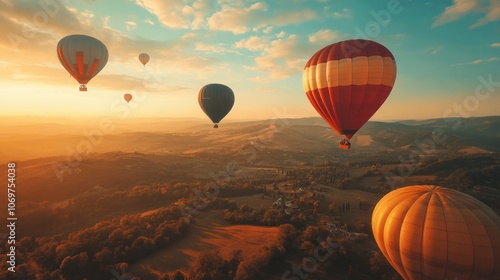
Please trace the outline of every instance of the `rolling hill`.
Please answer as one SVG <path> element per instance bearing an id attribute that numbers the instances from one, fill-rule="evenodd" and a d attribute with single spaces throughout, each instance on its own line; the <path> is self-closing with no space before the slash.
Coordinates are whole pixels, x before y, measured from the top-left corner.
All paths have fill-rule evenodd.
<path id="1" fill-rule="evenodd" d="M 230 152 L 237 153 L 250 148 L 259 152 L 266 150 L 278 150 L 286 152 L 318 153 L 338 155 L 340 151 L 336 148 L 340 138 L 321 118 L 303 118 L 299 119 L 288 119 L 234 122 L 223 123 L 216 131 L 209 124 L 194 120 L 178 120 L 172 119 L 164 120 L 148 119 L 126 123 L 122 121 L 115 121 L 111 124 L 113 128 L 103 132 L 96 123 L 84 124 L 80 121 L 74 125 L 70 122 L 33 124 L 21 126 L 14 129 L 11 124 L 0 124 L 0 162 L 15 161 L 54 156 L 67 156 L 73 153 L 85 154 L 117 151 L 147 153 L 180 154 L 194 154 L 206 152 Z M 461 119 L 436 119 L 421 121 L 378 122 L 374 121 L 368 122 L 352 139 L 353 149 L 352 154 L 358 153 L 406 150 L 417 147 L 414 141 L 427 142 L 438 138 L 443 140 L 435 146 L 436 151 L 445 150 L 451 152 L 465 150 L 471 152 L 500 152 L 499 138 L 500 116 Z"/>

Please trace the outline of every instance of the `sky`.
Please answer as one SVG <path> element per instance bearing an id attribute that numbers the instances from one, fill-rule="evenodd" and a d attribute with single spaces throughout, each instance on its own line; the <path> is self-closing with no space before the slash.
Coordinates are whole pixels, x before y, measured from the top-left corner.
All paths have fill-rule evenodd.
<path id="1" fill-rule="evenodd" d="M 409 0 L 351 1 L 317 0 L 118 0 L 0 0 L 0 117 L 5 118 L 16 116 L 88 117 L 140 118 L 149 117 L 206 118 L 197 101 L 198 90 L 208 83 L 222 83 L 232 88 L 235 94 L 235 105 L 225 120 L 239 120 L 319 116 L 306 97 L 302 85 L 302 72 L 307 61 L 314 53 L 325 46 L 347 39 L 368 39 L 381 43 L 393 53 L 397 66 L 397 78 L 391 94 L 371 120 L 389 120 L 500 115 L 500 0 L 413 1 Z M 101 40 L 109 50 L 109 59 L 103 70 L 89 82 L 87 92 L 79 92 L 77 83 L 60 64 L 56 54 L 58 40 L 70 34 L 85 34 Z M 137 56 L 143 52 L 150 54 L 151 60 L 144 68 Z M 135 98 L 127 104 L 123 99 L 124 93 L 131 93 Z"/>

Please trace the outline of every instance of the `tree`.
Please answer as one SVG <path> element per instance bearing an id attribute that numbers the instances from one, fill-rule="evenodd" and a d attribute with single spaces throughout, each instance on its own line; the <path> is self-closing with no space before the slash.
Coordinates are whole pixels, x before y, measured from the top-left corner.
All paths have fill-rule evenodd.
<path id="1" fill-rule="evenodd" d="M 86 252 L 84 252 L 77 255 L 72 256 L 68 256 L 61 262 L 60 267 L 61 270 L 63 275 L 67 278 L 71 279 L 76 278 L 82 278 L 83 274 L 82 274 L 86 265 L 88 264 L 88 257 Z"/>
<path id="2" fill-rule="evenodd" d="M 185 276 L 184 275 L 181 271 L 177 270 L 173 275 L 172 280 L 185 280 Z"/>
<path id="3" fill-rule="evenodd" d="M 218 252 L 213 253 L 202 253 L 198 258 L 194 265 L 191 268 L 190 276 L 191 276 L 190 280 L 225 280 L 225 276 L 221 270 L 224 264 L 224 261 Z"/>
<path id="4" fill-rule="evenodd" d="M 296 240 L 297 236 L 297 231 L 295 227 L 293 225 L 289 224 L 281 224 L 279 228 L 278 235 L 278 239 L 283 245 L 287 250 L 293 246 L 293 242 Z"/>

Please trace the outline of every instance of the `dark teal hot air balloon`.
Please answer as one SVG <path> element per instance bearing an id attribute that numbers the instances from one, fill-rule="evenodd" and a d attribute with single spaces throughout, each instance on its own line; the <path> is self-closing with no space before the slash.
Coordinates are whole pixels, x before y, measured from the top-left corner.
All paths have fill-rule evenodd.
<path id="1" fill-rule="evenodd" d="M 199 92 L 198 99 L 200 106 L 207 116 L 211 119 L 214 124 L 214 128 L 218 128 L 218 123 L 229 113 L 232 108 L 234 104 L 235 97 L 233 92 L 228 86 L 221 84 L 217 84 L 208 84 L 201 88 Z"/>

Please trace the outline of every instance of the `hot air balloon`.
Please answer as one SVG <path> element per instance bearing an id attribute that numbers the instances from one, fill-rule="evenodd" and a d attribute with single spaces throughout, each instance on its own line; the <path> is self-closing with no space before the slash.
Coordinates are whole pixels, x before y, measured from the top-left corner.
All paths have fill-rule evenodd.
<path id="1" fill-rule="evenodd" d="M 200 106 L 207 116 L 211 119 L 214 124 L 214 128 L 218 128 L 218 123 L 229 113 L 232 108 L 234 104 L 235 97 L 233 92 L 228 86 L 221 84 L 208 84 L 201 88 L 199 92 L 198 99 Z"/>
<path id="2" fill-rule="evenodd" d="M 340 135 L 346 135 L 341 142 L 341 148 L 349 149 L 352 136 L 365 124 L 382 105 L 390 93 L 394 84 L 396 76 L 396 65 L 394 57 L 386 47 L 374 41 L 358 39 L 360 40 L 348 40 L 329 45 L 316 52 L 307 62 L 303 71 L 303 87 L 310 102 L 322 118 Z"/>
<path id="3" fill-rule="evenodd" d="M 124 99 L 127 101 L 128 104 L 132 99 L 132 95 L 128 93 L 124 95 Z"/>
<path id="4" fill-rule="evenodd" d="M 375 240 L 383 254 L 399 274 L 406 280 L 423 279 L 437 280 L 450 279 L 500 279 L 500 217 L 490 208 L 476 199 L 460 191 L 436 186 L 419 185 L 400 188 L 393 191 L 384 196 L 375 206 L 372 216 L 372 228 Z"/>
<path id="5" fill-rule="evenodd" d="M 144 66 L 149 62 L 150 58 L 150 56 L 149 55 L 145 53 L 142 53 L 139 55 L 139 59 L 140 61 L 143 65 Z"/>
<path id="6" fill-rule="evenodd" d="M 85 35 L 75 34 L 77 35 L 70 35 L 63 38 L 58 42 L 57 49 L 57 54 L 60 62 L 63 66 L 70 74 L 74 78 L 80 83 L 80 91 L 87 91 L 86 84 L 104 68 L 108 60 L 108 51 L 106 47 L 102 42 L 95 38 Z"/>

